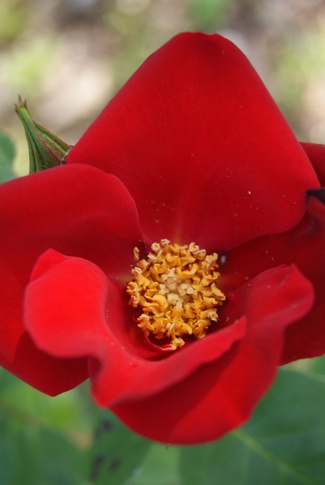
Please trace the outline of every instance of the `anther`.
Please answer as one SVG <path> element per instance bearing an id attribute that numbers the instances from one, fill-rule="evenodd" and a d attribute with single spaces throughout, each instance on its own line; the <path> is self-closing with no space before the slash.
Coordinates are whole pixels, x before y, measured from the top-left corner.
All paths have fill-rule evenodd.
<path id="1" fill-rule="evenodd" d="M 183 346 L 190 336 L 199 339 L 205 337 L 211 325 L 218 321 L 217 307 L 222 306 L 225 296 L 216 284 L 219 275 L 217 261 L 218 255 L 214 253 L 206 256 L 206 251 L 192 241 L 189 246 L 173 244 L 167 239 L 162 239 L 160 243 L 154 242 L 151 246 L 151 251 L 147 258 L 139 261 L 139 250 L 135 247 L 134 254 L 136 264 L 133 270 L 134 279 L 127 284 L 127 293 L 130 297 L 130 304 L 135 308 L 141 307 L 142 313 L 137 319 L 140 328 L 153 338 L 170 348 L 176 349 Z"/>

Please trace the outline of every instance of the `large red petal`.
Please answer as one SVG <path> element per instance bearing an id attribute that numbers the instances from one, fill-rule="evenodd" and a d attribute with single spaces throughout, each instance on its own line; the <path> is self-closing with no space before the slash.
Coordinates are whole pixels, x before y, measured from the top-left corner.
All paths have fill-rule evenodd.
<path id="1" fill-rule="evenodd" d="M 49 247 L 91 260 L 117 279 L 129 272 L 133 257 L 133 247 L 141 236 L 139 228 L 137 212 L 133 200 L 121 182 L 113 176 L 107 175 L 95 168 L 76 165 L 56 168 L 6 183 L 0 186 L 0 250 L 1 254 L 0 269 L 0 334 L 1 338 L 0 365 L 35 387 L 49 394 L 54 394 L 75 386 L 88 376 L 86 362 L 65 362 L 52 359 L 37 349 L 27 335 L 22 322 L 22 306 L 24 291 L 37 258 Z"/>
<path id="2" fill-rule="evenodd" d="M 244 55 L 229 41 L 218 35 L 182 34 L 174 38 L 151 56 L 147 60 L 119 92 L 68 155 L 67 162 L 91 164 L 116 175 L 123 181 L 136 201 L 142 226 L 149 242 L 166 236 L 174 242 L 188 243 L 194 240 L 208 249 L 226 250 L 246 240 L 271 232 L 280 232 L 292 227 L 302 218 L 304 210 L 304 191 L 318 186 L 318 181 L 308 159 L 258 76 Z"/>
<path id="3" fill-rule="evenodd" d="M 325 304 L 324 293 L 325 251 L 324 247 L 325 235 L 325 189 L 316 191 L 312 191 L 308 201 L 306 216 L 297 227 L 292 230 L 282 234 L 265 236 L 249 242 L 236 248 L 228 253 L 220 282 L 222 289 L 226 292 L 239 286 L 260 272 L 283 263 L 290 264 L 294 263 L 304 275 L 313 284 L 316 298 L 315 303 L 310 313 L 299 322 L 288 329 L 286 335 L 286 342 L 282 364 L 298 359 L 322 355 L 325 351 Z"/>
<path id="4" fill-rule="evenodd" d="M 217 439 L 227 432 L 238 426 L 247 420 L 258 402 L 267 390 L 274 379 L 281 356 L 285 328 L 308 311 L 313 301 L 313 290 L 308 281 L 294 268 L 281 267 L 262 274 L 243 287 L 233 293 L 233 300 L 229 302 L 227 311 L 232 318 L 245 314 L 248 322 L 246 335 L 223 356 L 210 364 L 203 365 L 181 382 L 162 392 L 145 399 L 131 399 L 114 406 L 113 409 L 126 424 L 139 433 L 156 440 L 168 443 L 195 444 Z"/>
<path id="5" fill-rule="evenodd" d="M 325 145 L 321 144 L 301 143 L 301 145 L 312 163 L 315 170 L 318 176 L 321 185 L 325 187 Z"/>

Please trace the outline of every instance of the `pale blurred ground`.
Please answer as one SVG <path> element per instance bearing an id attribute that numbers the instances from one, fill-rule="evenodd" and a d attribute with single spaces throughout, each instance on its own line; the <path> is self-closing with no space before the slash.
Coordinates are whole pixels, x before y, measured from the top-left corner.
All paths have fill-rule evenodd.
<path id="1" fill-rule="evenodd" d="M 246 54 L 256 68 L 299 139 L 318 142 L 325 141 L 325 0 L 76 0 L 0 0 L 0 129 L 10 134 L 17 146 L 16 168 L 19 174 L 27 173 L 27 150 L 21 125 L 13 110 L 18 93 L 27 101 L 34 118 L 73 145 L 118 89 L 147 56 L 174 35 L 184 30 L 218 32 L 234 40 Z"/>

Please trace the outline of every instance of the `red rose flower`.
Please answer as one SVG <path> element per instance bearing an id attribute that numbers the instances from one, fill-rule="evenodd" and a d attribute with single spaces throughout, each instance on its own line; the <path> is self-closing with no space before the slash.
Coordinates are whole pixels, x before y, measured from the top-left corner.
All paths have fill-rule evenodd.
<path id="1" fill-rule="evenodd" d="M 324 300 L 323 296 L 325 211 L 324 203 L 325 147 L 299 144 L 249 62 L 231 42 L 217 35 L 179 34 L 148 59 L 109 104 L 69 154 L 66 165 L 12 181 L 0 186 L 1 234 L 1 337 L 0 364 L 42 392 L 54 395 L 72 388 L 90 376 L 94 400 L 116 413 L 130 428 L 151 439 L 170 443 L 199 443 L 216 439 L 245 421 L 274 379 L 278 365 L 300 358 L 324 354 L 325 346 Z M 219 254 L 220 266 L 217 270 L 215 252 Z"/>

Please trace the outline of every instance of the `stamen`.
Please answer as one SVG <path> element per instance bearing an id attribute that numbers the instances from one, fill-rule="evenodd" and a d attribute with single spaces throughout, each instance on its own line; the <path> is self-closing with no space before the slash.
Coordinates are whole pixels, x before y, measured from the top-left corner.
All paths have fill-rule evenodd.
<path id="1" fill-rule="evenodd" d="M 140 252 L 138 247 L 134 247 L 133 253 L 134 255 L 134 259 L 137 263 L 140 259 Z"/>
<path id="2" fill-rule="evenodd" d="M 130 297 L 129 304 L 136 308 L 141 307 L 142 312 L 137 319 L 138 325 L 145 333 L 153 335 L 155 339 L 169 342 L 167 346 L 175 350 L 185 344 L 183 337 L 193 336 L 197 339 L 204 338 L 212 323 L 216 323 L 218 319 L 217 307 L 223 304 L 225 296 L 215 283 L 219 276 L 217 260 L 219 256 L 215 253 L 207 255 L 206 251 L 193 242 L 188 245 L 171 244 L 168 239 L 162 239 L 160 243 L 154 242 L 151 246 L 151 251 L 146 259 L 139 260 L 139 250 L 135 247 L 134 254 L 136 264 L 132 271 L 134 279 L 127 284 L 126 292 Z"/>

